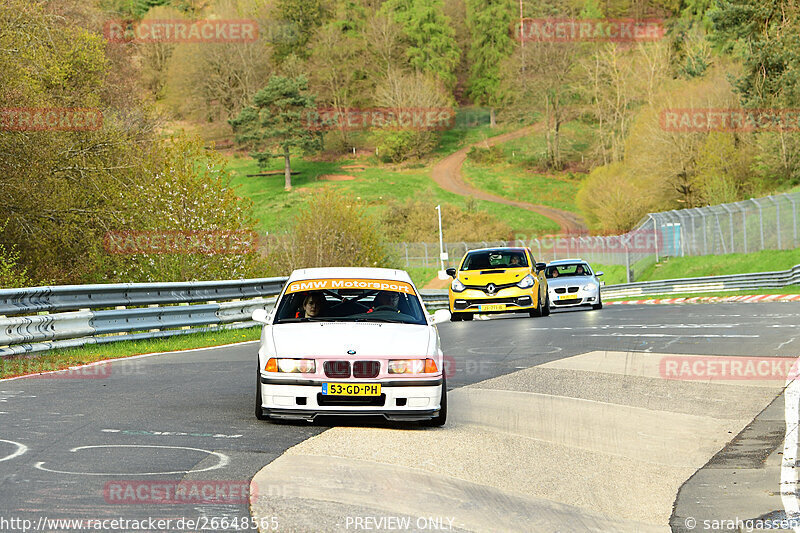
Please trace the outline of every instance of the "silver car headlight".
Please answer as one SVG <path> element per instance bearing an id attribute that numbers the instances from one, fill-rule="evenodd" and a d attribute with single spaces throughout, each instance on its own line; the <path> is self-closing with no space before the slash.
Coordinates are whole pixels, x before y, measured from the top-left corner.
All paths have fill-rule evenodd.
<path id="1" fill-rule="evenodd" d="M 451 285 L 452 290 L 455 292 L 463 292 L 466 288 L 463 283 L 461 283 L 458 279 L 454 279 Z"/>
<path id="2" fill-rule="evenodd" d="M 585 291 L 589 291 L 595 289 L 595 285 L 590 283 L 585 285 L 581 288 Z"/>

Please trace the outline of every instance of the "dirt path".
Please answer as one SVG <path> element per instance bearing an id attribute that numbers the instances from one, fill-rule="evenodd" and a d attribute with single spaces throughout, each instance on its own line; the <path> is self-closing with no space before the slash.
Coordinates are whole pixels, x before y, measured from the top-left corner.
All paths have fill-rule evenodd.
<path id="1" fill-rule="evenodd" d="M 461 174 L 461 168 L 467 156 L 468 151 L 474 146 L 490 146 L 525 136 L 538 129 L 541 126 L 537 124 L 498 136 L 493 137 L 463 148 L 446 157 L 434 165 L 432 172 L 433 179 L 444 189 L 463 196 L 472 196 L 478 199 L 504 204 L 536 212 L 554 221 L 560 225 L 562 234 L 584 234 L 588 232 L 587 228 L 583 220 L 579 215 L 557 209 L 552 207 L 507 199 L 475 188 L 465 182 Z"/>

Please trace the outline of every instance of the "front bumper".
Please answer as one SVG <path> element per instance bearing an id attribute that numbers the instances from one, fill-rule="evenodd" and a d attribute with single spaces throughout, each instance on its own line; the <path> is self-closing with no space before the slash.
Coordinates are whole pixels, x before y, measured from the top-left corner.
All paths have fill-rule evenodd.
<path id="1" fill-rule="evenodd" d="M 596 289 L 591 289 L 587 290 L 581 289 L 576 293 L 557 293 L 552 289 L 550 289 L 549 296 L 551 305 L 555 307 L 571 307 L 597 305 L 599 298 L 599 291 Z M 576 298 L 561 300 L 560 298 L 567 295 L 572 296 L 576 296 Z"/>
<path id="2" fill-rule="evenodd" d="M 451 313 L 457 313 L 461 312 L 486 314 L 499 313 L 508 313 L 536 309 L 538 304 L 536 296 L 538 290 L 538 284 L 532 288 L 522 289 L 515 287 L 503 288 L 492 295 L 488 295 L 484 291 L 475 289 L 467 289 L 459 293 L 449 290 L 449 304 Z M 503 305 L 502 310 L 485 310 L 485 305 Z"/>
<path id="3" fill-rule="evenodd" d="M 428 420 L 435 417 L 439 414 L 442 390 L 442 377 L 387 381 L 326 379 L 322 380 L 278 379 L 261 374 L 262 412 L 272 418 L 312 420 L 321 415 L 364 416 L 382 416 L 389 420 L 412 421 Z M 323 383 L 376 383 L 381 385 L 381 395 L 374 397 L 363 397 L 325 396 L 321 394 Z"/>

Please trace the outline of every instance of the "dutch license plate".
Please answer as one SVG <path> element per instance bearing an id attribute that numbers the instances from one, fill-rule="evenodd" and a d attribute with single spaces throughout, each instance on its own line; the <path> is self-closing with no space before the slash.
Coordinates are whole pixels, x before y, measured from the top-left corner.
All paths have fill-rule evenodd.
<path id="1" fill-rule="evenodd" d="M 563 295 L 560 295 L 559 300 L 574 300 L 578 298 L 577 294 L 567 294 Z"/>
<path id="2" fill-rule="evenodd" d="M 381 393 L 381 384 L 335 383 L 322 383 L 322 394 L 325 395 L 352 396 L 379 396 Z"/>
<path id="3" fill-rule="evenodd" d="M 486 304 L 484 305 L 479 305 L 479 311 L 501 311 L 506 309 L 506 308 L 505 304 Z"/>

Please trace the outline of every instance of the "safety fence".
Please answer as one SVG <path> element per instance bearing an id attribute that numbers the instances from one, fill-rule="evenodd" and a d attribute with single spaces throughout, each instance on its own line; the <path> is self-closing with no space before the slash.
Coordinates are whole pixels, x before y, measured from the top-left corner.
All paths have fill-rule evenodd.
<path id="1" fill-rule="evenodd" d="M 604 236 L 521 236 L 511 241 L 445 242 L 443 248 L 447 258 L 443 261 L 445 266 L 455 266 L 469 249 L 509 246 L 528 246 L 538 261 L 550 262 L 557 259 L 578 258 L 600 265 L 626 265 L 629 281 L 633 281 L 643 270 L 664 257 L 712 255 L 798 248 L 800 244 L 798 217 L 800 219 L 800 191 L 727 204 L 649 214 L 631 231 L 622 235 Z M 441 266 L 439 243 L 401 243 L 394 244 L 395 254 L 405 268 L 420 267 L 437 268 Z"/>

